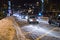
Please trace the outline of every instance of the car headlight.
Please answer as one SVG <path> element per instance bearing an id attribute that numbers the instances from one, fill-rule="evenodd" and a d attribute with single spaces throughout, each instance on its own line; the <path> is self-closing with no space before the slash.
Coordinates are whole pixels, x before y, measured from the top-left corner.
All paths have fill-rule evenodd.
<path id="1" fill-rule="evenodd" d="M 27 19 L 28 19 L 28 16 L 24 17 Z"/>
<path id="2" fill-rule="evenodd" d="M 59 14 L 58 16 L 60 16 Z"/>
<path id="3" fill-rule="evenodd" d="M 38 19 L 35 21 L 40 21 Z"/>
<path id="4" fill-rule="evenodd" d="M 60 24 L 58 23 L 57 23 L 59 27 Z"/>
<path id="5" fill-rule="evenodd" d="M 29 19 L 29 21 L 34 21 L 31 19 Z"/>

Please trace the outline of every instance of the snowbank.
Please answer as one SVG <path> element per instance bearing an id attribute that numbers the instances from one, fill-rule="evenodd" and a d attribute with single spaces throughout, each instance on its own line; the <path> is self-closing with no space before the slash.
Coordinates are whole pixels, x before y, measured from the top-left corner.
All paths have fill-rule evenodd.
<path id="1" fill-rule="evenodd" d="M 1 20 L 0 21 L 0 40 L 26 40 L 25 37 L 21 31 L 20 27 L 19 26 L 16 22 L 14 18 L 15 17 L 8 17 L 6 18 L 5 18 Z"/>

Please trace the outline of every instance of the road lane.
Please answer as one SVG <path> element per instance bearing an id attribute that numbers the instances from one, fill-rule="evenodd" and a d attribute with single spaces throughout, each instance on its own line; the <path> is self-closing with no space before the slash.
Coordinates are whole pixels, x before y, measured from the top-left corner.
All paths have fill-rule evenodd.
<path id="1" fill-rule="evenodd" d="M 24 35 L 26 35 L 32 37 L 31 39 L 36 40 L 39 38 L 39 39 L 45 37 L 46 36 L 50 36 L 54 37 L 54 35 L 56 35 L 55 37 L 57 38 L 60 37 L 60 35 L 59 37 L 60 33 L 59 35 L 57 35 L 59 33 L 54 32 L 56 28 L 57 30 L 58 28 L 59 27 L 55 27 L 53 26 L 48 24 L 40 23 L 41 24 L 37 24 L 33 25 L 35 24 L 30 24 L 22 27 L 21 29 L 24 30 Z M 49 33 L 51 33 L 54 34 L 53 36 Z M 56 33 L 56 34 L 55 34 L 55 33 Z"/>
<path id="2" fill-rule="evenodd" d="M 22 31 L 28 40 L 37 40 L 38 38 L 39 40 L 41 39 L 41 40 L 48 39 L 48 36 L 52 40 L 52 38 L 53 38 L 53 40 L 56 40 L 56 38 L 58 38 L 57 40 L 60 40 L 60 38 L 57 37 L 60 37 L 60 34 L 59 34 L 60 32 L 58 32 L 59 27 L 55 27 L 56 26 L 50 25 L 47 23 L 47 21 L 43 21 L 41 20 L 39 24 L 27 24 L 25 25 L 23 21 L 20 21 L 21 19 L 19 19 L 19 21 L 18 21 L 20 23 L 22 22 L 22 26 L 21 29 Z M 57 31 L 55 29 L 57 29 Z M 50 31 L 52 31 L 51 33 Z M 55 36 L 55 38 L 53 38 Z M 60 30 L 59 31 L 60 31 Z M 52 34 L 52 35 L 51 34 Z M 53 34 L 54 34 L 54 35 Z M 53 35 L 53 36 L 52 36 Z M 47 36 L 47 37 L 46 37 Z M 41 37 L 41 38 L 40 37 Z"/>
<path id="3" fill-rule="evenodd" d="M 56 27 L 54 28 L 42 35 L 37 38 L 36 40 L 38 40 L 44 37 L 49 34 L 54 30 L 58 28 Z"/>

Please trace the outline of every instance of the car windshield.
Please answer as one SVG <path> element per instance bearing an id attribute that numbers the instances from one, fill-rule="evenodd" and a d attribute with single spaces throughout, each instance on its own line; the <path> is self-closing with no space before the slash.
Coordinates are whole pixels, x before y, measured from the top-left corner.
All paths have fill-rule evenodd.
<path id="1" fill-rule="evenodd" d="M 34 16 L 30 16 L 30 18 L 37 18 Z"/>

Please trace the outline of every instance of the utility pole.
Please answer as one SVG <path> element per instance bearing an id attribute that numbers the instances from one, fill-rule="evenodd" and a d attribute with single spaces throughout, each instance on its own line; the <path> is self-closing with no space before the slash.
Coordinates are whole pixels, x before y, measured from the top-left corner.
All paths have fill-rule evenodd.
<path id="1" fill-rule="evenodd" d="M 8 12 L 7 16 L 11 16 L 12 12 L 11 9 L 11 0 L 8 0 Z"/>
<path id="2" fill-rule="evenodd" d="M 41 12 L 45 11 L 44 10 L 44 0 L 41 0 L 42 4 L 42 8 Z"/>

